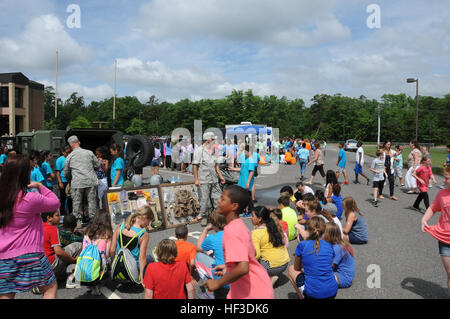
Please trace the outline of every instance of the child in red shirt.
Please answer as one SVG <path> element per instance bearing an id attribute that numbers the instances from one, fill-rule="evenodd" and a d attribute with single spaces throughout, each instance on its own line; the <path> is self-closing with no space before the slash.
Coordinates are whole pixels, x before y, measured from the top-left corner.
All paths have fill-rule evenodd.
<path id="1" fill-rule="evenodd" d="M 44 251 L 51 265 L 56 277 L 59 279 L 65 279 L 64 277 L 72 272 L 77 261 L 77 258 L 81 252 L 82 248 L 82 243 L 76 242 L 66 246 L 67 247 L 62 248 L 58 229 L 56 226 L 60 221 L 60 211 L 50 212 L 41 214 L 43 222 L 44 234 L 44 240 L 43 245 Z M 67 265 L 74 265 L 68 268 Z"/>
<path id="2" fill-rule="evenodd" d="M 223 245 L 225 261 L 225 265 L 219 265 L 214 268 L 216 275 L 221 277 L 217 279 L 213 279 L 207 280 L 204 284 L 210 291 L 214 291 L 225 285 L 230 284 L 230 289 L 226 299 L 274 299 L 274 294 L 272 282 L 267 272 L 259 262 L 255 258 L 255 251 L 250 232 L 248 228 L 239 216 L 242 211 L 247 207 L 250 201 L 250 197 L 247 191 L 241 187 L 236 185 L 231 185 L 224 190 L 218 202 L 218 213 L 222 215 L 226 218 L 227 224 L 224 229 L 223 240 Z"/>
<path id="3" fill-rule="evenodd" d="M 424 156 L 421 161 L 421 165 L 416 171 L 412 173 L 412 176 L 417 179 L 417 186 L 420 192 L 413 205 L 412 208 L 416 210 L 420 210 L 419 206 L 421 201 L 424 200 L 425 206 L 427 210 L 429 206 L 429 197 L 427 193 L 430 181 L 430 178 L 433 179 L 434 183 L 437 184 L 437 182 L 432 172 L 431 164 L 431 160 L 428 156 Z"/>
<path id="4" fill-rule="evenodd" d="M 144 299 L 186 299 L 186 295 L 185 288 L 186 288 L 188 299 L 194 299 L 195 295 L 188 267 L 184 261 L 175 261 L 177 254 L 177 246 L 172 240 L 164 239 L 157 246 L 156 252 L 159 262 L 149 263 L 144 275 L 143 285 L 145 286 Z"/>

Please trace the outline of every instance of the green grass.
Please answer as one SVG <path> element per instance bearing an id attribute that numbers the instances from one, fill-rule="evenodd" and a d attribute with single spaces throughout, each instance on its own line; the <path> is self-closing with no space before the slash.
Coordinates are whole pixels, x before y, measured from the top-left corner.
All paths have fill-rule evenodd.
<path id="1" fill-rule="evenodd" d="M 435 147 L 430 149 L 430 155 L 432 160 L 432 164 L 433 172 L 436 174 L 443 175 L 443 163 L 445 163 L 447 158 L 447 154 L 446 147 Z M 370 156 L 375 157 L 376 145 L 367 145 L 363 147 L 365 154 Z M 408 163 L 408 156 L 411 151 L 410 146 L 405 146 L 402 154 L 403 158 L 404 167 L 407 167 Z"/>

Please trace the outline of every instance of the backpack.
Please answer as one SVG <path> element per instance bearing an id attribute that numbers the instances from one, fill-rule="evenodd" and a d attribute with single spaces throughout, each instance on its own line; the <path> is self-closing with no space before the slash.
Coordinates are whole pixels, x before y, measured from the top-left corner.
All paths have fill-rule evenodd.
<path id="1" fill-rule="evenodd" d="M 119 232 L 120 245 L 120 249 L 115 256 L 112 264 L 111 275 L 111 279 L 116 281 L 123 282 L 131 282 L 136 284 L 140 284 L 140 274 L 138 265 L 134 257 L 131 252 L 127 247 L 131 242 L 143 232 L 146 230 L 144 228 L 138 233 L 123 247 L 122 230 L 121 228 Z"/>
<path id="2" fill-rule="evenodd" d="M 80 255 L 77 259 L 75 270 L 75 279 L 81 282 L 85 282 L 89 283 L 93 282 L 97 280 L 101 280 L 105 271 L 106 264 L 102 267 L 102 260 L 97 245 L 100 239 L 95 242 L 91 241 L 83 250 Z"/>

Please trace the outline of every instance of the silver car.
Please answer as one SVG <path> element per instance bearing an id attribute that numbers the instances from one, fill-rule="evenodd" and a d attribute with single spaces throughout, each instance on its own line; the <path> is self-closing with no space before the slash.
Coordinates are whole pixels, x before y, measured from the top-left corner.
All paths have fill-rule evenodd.
<path id="1" fill-rule="evenodd" d="M 357 145 L 357 141 L 352 139 L 348 139 L 350 140 L 345 141 L 344 148 L 345 151 L 355 151 L 358 149 Z"/>

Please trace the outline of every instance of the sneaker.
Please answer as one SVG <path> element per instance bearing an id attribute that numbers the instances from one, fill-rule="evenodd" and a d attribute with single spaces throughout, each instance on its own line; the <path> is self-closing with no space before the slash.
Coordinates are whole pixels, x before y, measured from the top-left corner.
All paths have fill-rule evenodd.
<path id="1" fill-rule="evenodd" d="M 80 281 L 78 281 L 73 277 L 69 276 L 67 279 L 66 284 L 66 288 L 68 289 L 81 288 L 81 286 Z"/>
<path id="2" fill-rule="evenodd" d="M 370 185 L 370 181 L 371 180 L 367 179 L 367 185 Z"/>
<path id="3" fill-rule="evenodd" d="M 421 209 L 419 207 L 411 206 L 409 208 L 416 211 L 421 212 Z"/>
<path id="4" fill-rule="evenodd" d="M 32 293 L 38 295 L 42 294 L 41 293 L 38 287 L 33 287 L 32 289 Z"/>
<path id="5" fill-rule="evenodd" d="M 359 184 L 359 181 L 356 180 L 352 182 L 355 184 Z"/>
<path id="6" fill-rule="evenodd" d="M 342 184 L 347 185 L 349 184 L 349 181 L 346 181 Z"/>
<path id="7" fill-rule="evenodd" d="M 376 201 L 373 201 L 373 205 L 374 207 L 378 207 L 378 201 L 374 200 Z"/>

